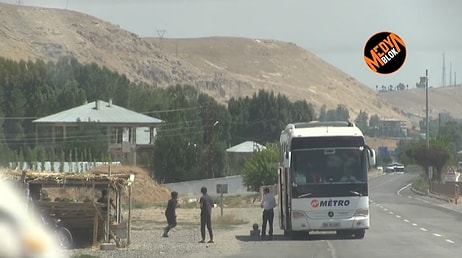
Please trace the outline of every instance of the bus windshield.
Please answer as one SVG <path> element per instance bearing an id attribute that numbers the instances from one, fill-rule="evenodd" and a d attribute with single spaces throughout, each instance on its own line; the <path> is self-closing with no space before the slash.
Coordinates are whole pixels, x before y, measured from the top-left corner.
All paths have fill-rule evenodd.
<path id="1" fill-rule="evenodd" d="M 292 150 L 291 161 L 291 174 L 294 198 L 310 197 L 331 196 L 367 195 L 367 165 L 366 152 L 364 147 L 352 147 L 333 147 L 310 149 L 302 149 Z"/>

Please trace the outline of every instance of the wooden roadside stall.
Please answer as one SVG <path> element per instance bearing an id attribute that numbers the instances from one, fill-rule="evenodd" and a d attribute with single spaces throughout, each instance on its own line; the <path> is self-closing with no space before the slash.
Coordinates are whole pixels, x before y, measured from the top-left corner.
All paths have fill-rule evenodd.
<path id="1" fill-rule="evenodd" d="M 107 173 L 69 173 L 41 172 L 23 171 L 21 177 L 21 181 L 27 186 L 36 209 L 44 215 L 48 215 L 61 220 L 63 226 L 70 230 L 72 235 L 89 239 L 94 247 L 103 242 L 109 243 L 112 239 L 118 247 L 127 247 L 130 243 L 132 194 L 132 185 L 135 178 L 135 174 L 123 174 L 119 173 L 111 175 L 110 166 Z M 52 189 L 57 187 L 61 191 L 66 191 L 73 188 L 79 189 L 86 189 L 94 192 L 100 192 L 104 189 L 108 190 L 110 199 L 114 200 L 115 209 L 108 209 L 110 212 L 104 211 L 102 204 L 96 202 L 95 198 L 87 198 L 84 200 L 74 200 L 67 198 L 55 198 L 54 200 L 43 198 L 41 193 L 46 192 L 41 189 Z M 123 217 L 122 207 L 128 210 L 128 214 Z M 123 200 L 127 201 L 128 204 L 123 205 Z"/>

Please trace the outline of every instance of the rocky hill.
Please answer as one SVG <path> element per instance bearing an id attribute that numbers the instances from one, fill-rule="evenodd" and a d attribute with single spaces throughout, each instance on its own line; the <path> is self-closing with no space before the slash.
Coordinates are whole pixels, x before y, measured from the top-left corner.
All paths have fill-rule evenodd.
<path id="1" fill-rule="evenodd" d="M 462 84 L 458 84 L 457 86 L 448 87 L 430 88 L 428 90 L 428 106 L 430 119 L 436 119 L 440 113 L 446 113 L 451 115 L 451 117 L 458 119 L 462 119 Z M 414 89 L 398 91 L 384 92 L 379 93 L 379 96 L 386 100 L 407 116 L 412 120 L 420 120 L 425 117 L 426 99 L 426 93 L 424 88 L 414 88 Z"/>
<path id="2" fill-rule="evenodd" d="M 382 118 L 408 119 L 373 90 L 362 84 L 355 79 L 306 50 L 292 43 L 261 39 L 229 38 L 169 39 L 150 38 L 145 39 L 122 29 L 117 25 L 74 11 L 0 4 L 0 39 L 1 56 L 15 60 L 41 59 L 54 61 L 61 56 L 73 56 L 83 63 L 96 63 L 125 75 L 133 81 L 155 83 L 162 87 L 179 83 L 185 83 L 193 85 L 224 103 L 231 97 L 251 95 L 260 89 L 271 90 L 277 93 L 281 93 L 293 100 L 304 99 L 313 104 L 318 110 L 323 104 L 329 109 L 341 104 L 348 107 L 353 120 L 361 109 L 371 115 L 377 114 Z"/>

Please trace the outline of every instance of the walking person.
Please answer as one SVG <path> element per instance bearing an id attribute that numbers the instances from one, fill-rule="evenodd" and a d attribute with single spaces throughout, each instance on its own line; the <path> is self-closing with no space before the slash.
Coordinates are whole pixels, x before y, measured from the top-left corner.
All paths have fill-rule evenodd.
<path id="1" fill-rule="evenodd" d="M 267 224 L 269 224 L 269 228 L 268 233 L 269 238 L 271 241 L 273 234 L 273 228 L 274 210 L 275 206 L 276 208 L 276 204 L 275 197 L 270 192 L 268 187 L 265 187 L 263 190 L 264 193 L 261 204 L 261 208 L 263 208 L 263 219 L 262 230 L 261 234 L 263 240 L 266 238 L 266 228 Z"/>
<path id="2" fill-rule="evenodd" d="M 211 223 L 211 216 L 212 208 L 214 205 L 214 203 L 212 199 L 207 193 L 207 188 L 202 186 L 201 191 L 202 195 L 199 202 L 200 204 L 201 213 L 200 220 L 201 239 L 198 243 L 205 243 L 205 227 L 207 226 L 208 231 L 210 239 L 207 243 L 214 243 L 213 239 L 213 235 Z"/>
<path id="3" fill-rule="evenodd" d="M 167 207 L 165 211 L 165 215 L 167 220 L 167 225 L 164 230 L 162 237 L 168 237 L 168 235 L 169 231 L 177 225 L 176 216 L 176 210 L 178 193 L 176 191 L 172 191 L 171 194 L 171 198 L 168 202 Z"/>

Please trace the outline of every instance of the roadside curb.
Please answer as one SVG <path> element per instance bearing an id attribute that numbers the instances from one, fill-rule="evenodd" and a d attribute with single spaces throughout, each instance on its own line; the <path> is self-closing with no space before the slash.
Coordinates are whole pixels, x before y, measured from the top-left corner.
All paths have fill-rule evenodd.
<path id="1" fill-rule="evenodd" d="M 428 192 L 423 192 L 412 187 L 411 186 L 411 191 L 419 195 L 426 196 L 440 200 L 445 201 L 447 201 L 449 203 L 454 203 L 453 198 L 452 198 L 448 196 L 444 196 L 433 194 L 427 191 Z"/>
<path id="2" fill-rule="evenodd" d="M 447 204 L 443 205 L 438 205 L 438 206 L 460 213 L 462 213 L 462 204 L 456 204 L 453 197 L 437 195 L 438 194 L 433 194 L 428 192 L 426 193 L 413 188 L 414 187 L 411 187 L 410 190 L 416 194 L 423 196 L 427 196 L 431 198 L 436 199 L 447 202 Z"/>

